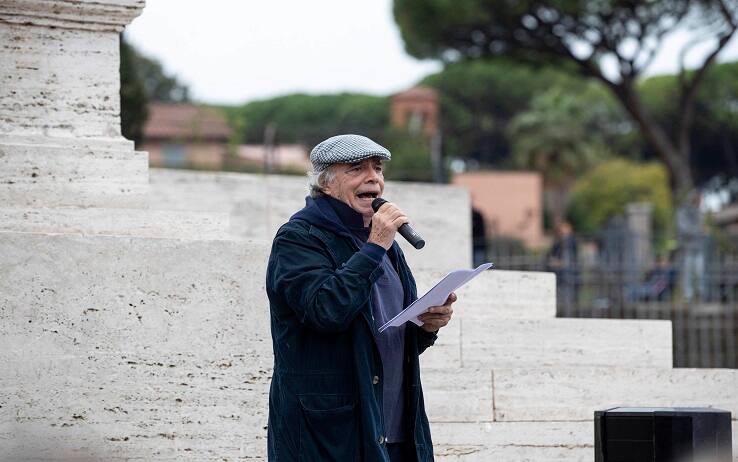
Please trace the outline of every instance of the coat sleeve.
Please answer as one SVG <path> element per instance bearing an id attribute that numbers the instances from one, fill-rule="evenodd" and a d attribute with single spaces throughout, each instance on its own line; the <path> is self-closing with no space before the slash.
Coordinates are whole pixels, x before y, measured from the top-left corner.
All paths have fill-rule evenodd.
<path id="1" fill-rule="evenodd" d="M 413 324 L 412 324 L 418 331 L 417 337 L 418 343 L 418 354 L 422 354 L 427 348 L 433 345 L 437 339 L 437 334 L 435 333 L 428 332 L 421 328 Z M 409 322 L 408 325 L 412 325 Z"/>
<path id="2" fill-rule="evenodd" d="M 373 244 L 367 244 L 336 269 L 327 251 L 320 242 L 292 229 L 278 234 L 274 241 L 268 270 L 267 283 L 276 294 L 280 294 L 302 323 L 308 327 L 326 333 L 338 333 L 347 330 L 352 321 L 369 299 L 372 285 L 381 274 L 381 256 L 377 249 L 385 250 Z"/>

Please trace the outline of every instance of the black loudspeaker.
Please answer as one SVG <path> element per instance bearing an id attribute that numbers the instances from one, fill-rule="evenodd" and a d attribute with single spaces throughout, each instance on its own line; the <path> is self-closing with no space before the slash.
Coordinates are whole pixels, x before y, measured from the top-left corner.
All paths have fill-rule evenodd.
<path id="1" fill-rule="evenodd" d="M 732 447 L 731 412 L 708 408 L 635 408 L 617 407 L 611 409 L 595 411 L 595 462 L 732 462 Z"/>

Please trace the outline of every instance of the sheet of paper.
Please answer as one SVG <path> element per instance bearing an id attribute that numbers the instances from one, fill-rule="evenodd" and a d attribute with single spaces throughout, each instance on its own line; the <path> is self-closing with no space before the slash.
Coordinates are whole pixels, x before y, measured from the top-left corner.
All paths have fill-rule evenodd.
<path id="1" fill-rule="evenodd" d="M 451 293 L 475 277 L 482 272 L 493 266 L 493 263 L 486 263 L 479 266 L 475 269 L 464 269 L 452 271 L 438 282 L 435 286 L 389 321 L 379 328 L 380 333 L 390 327 L 398 327 L 408 321 L 412 322 L 419 326 L 422 326 L 422 322 L 418 320 L 418 316 L 426 312 L 430 307 L 443 305 Z"/>

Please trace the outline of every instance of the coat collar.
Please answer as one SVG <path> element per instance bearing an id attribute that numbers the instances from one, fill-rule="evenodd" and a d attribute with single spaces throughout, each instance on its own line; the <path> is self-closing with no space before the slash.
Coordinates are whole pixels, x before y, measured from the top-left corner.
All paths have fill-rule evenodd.
<path id="1" fill-rule="evenodd" d="M 351 238 L 352 230 L 364 229 L 362 216 L 348 205 L 341 201 L 328 196 L 323 195 L 315 198 L 310 197 L 306 197 L 306 204 L 304 208 L 293 215 L 290 220 L 299 220 L 304 221 L 316 227 L 347 237 Z"/>

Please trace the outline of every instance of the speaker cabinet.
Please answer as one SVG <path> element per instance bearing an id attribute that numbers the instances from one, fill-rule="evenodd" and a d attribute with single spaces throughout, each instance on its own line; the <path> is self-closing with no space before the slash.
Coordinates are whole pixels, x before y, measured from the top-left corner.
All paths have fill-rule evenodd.
<path id="1" fill-rule="evenodd" d="M 730 412 L 711 408 L 639 408 L 617 407 L 611 409 L 595 411 L 595 462 L 732 462 L 732 445 L 731 416 Z"/>

